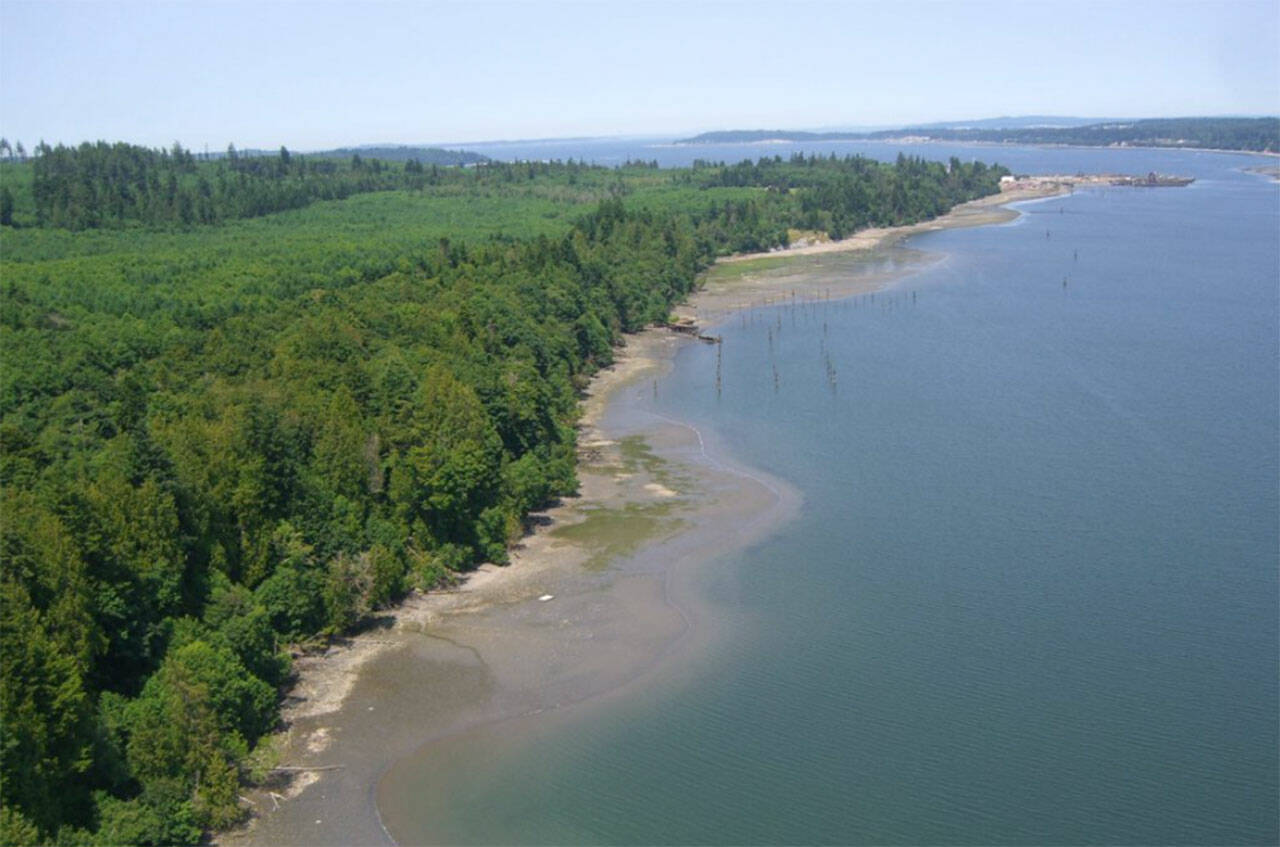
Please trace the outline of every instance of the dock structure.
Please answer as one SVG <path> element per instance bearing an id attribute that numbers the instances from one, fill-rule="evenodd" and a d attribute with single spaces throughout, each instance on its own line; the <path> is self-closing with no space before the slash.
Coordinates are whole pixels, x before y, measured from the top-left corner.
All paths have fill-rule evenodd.
<path id="1" fill-rule="evenodd" d="M 664 323 L 667 328 L 675 332 L 692 336 L 698 340 L 711 344 L 722 344 L 722 338 L 717 335 L 702 334 L 700 327 L 691 318 L 683 317 Z"/>

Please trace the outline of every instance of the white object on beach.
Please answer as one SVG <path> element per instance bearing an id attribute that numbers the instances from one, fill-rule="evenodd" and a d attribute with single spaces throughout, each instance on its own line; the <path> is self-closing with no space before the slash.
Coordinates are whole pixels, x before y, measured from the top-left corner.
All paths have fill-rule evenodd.
<path id="1" fill-rule="evenodd" d="M 554 595 L 548 594 L 544 594 L 537 599 L 541 602 L 551 601 L 554 597 Z"/>

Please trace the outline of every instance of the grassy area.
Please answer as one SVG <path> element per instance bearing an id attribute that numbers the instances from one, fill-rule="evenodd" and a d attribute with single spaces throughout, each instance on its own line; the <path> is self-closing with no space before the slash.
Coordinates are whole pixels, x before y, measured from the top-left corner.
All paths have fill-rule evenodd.
<path id="1" fill-rule="evenodd" d="M 630 504 L 621 508 L 600 508 L 588 510 L 582 522 L 557 528 L 551 533 L 555 537 L 574 541 L 590 549 L 591 553 L 584 565 L 588 570 L 603 570 L 613 561 L 638 549 L 641 544 L 649 540 L 673 535 L 687 524 L 684 520 L 670 516 L 674 506 L 669 500 L 642 504 Z"/>

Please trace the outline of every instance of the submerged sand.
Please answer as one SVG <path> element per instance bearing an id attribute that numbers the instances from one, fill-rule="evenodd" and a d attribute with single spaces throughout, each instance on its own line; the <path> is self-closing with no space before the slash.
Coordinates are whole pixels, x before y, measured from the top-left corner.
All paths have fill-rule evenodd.
<path id="1" fill-rule="evenodd" d="M 494 723 L 515 721 L 584 703 L 642 679 L 664 660 L 709 650 L 718 636 L 688 586 L 700 565 L 756 543 L 798 511 L 799 495 L 784 483 L 735 464 L 703 432 L 656 415 L 644 405 L 683 345 L 699 342 L 662 328 L 629 336 L 614 365 L 594 377 L 584 404 L 579 433 L 579 494 L 532 518 L 536 527 L 512 552 L 510 565 L 482 565 L 455 590 L 413 594 L 359 635 L 295 662 L 298 678 L 285 703 L 283 732 L 273 742 L 282 766 L 269 786 L 245 796 L 251 824 L 220 837 L 223 844 L 394 844 L 379 816 L 375 788 L 393 763 L 445 749 L 426 746 Z M 908 227 L 865 231 L 843 241 L 721 261 L 681 311 L 708 327 L 736 310 L 791 298 L 845 297 L 882 289 L 926 259 L 894 246 L 912 233 L 1001 222 L 1018 216 L 1001 205 L 1069 191 L 1061 183 L 1045 183 L 963 205 L 942 218 Z"/>

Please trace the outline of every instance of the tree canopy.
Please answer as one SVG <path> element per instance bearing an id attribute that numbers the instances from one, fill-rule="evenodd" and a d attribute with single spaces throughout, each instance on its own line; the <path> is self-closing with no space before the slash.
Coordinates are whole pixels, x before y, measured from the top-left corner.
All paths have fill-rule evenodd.
<path id="1" fill-rule="evenodd" d="M 791 227 L 823 228 L 842 235 L 863 226 L 911 222 L 996 190 L 1003 170 L 976 164 L 824 158 L 775 159 L 665 171 L 640 162 L 610 170 L 576 163 L 487 163 L 465 168 L 393 165 L 374 158 L 327 160 L 287 153 L 202 162 L 184 151 L 89 143 L 76 148 L 40 146 L 33 162 L 0 162 L 0 184 L 15 200 L 0 256 L 0 469 L 0 664 L 0 803 L 0 841 L 185 844 L 240 818 L 237 794 L 251 752 L 276 721 L 278 696 L 289 676 L 289 647 L 347 630 L 413 588 L 429 589 L 482 561 L 502 562 L 530 511 L 575 488 L 575 429 L 579 392 L 625 334 L 665 317 L 717 254 L 785 245 Z"/>

